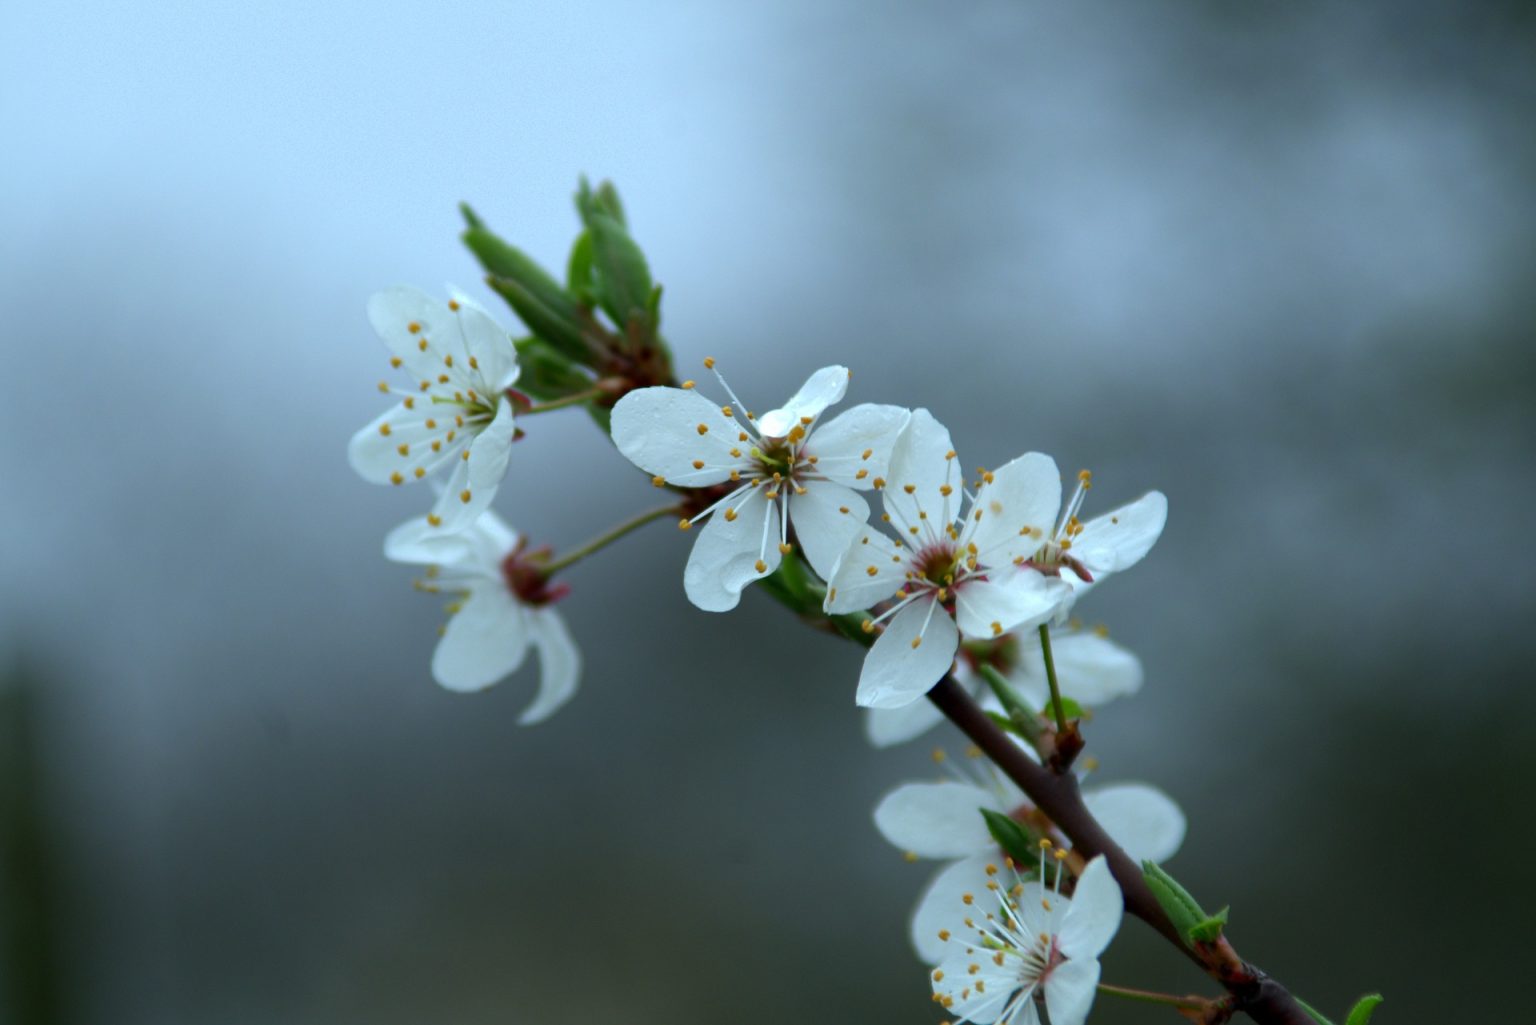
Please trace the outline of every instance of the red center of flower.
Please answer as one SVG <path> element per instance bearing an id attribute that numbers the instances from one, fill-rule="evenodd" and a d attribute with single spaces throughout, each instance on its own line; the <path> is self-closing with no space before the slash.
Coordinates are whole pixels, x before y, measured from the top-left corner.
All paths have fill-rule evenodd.
<path id="1" fill-rule="evenodd" d="M 552 585 L 543 565 L 548 561 L 552 551 L 547 546 L 530 551 L 526 550 L 526 540 L 520 538 L 518 543 L 502 562 L 502 574 L 510 592 L 524 604 L 536 606 L 546 605 L 559 600 L 569 593 L 570 587 L 563 583 Z"/>

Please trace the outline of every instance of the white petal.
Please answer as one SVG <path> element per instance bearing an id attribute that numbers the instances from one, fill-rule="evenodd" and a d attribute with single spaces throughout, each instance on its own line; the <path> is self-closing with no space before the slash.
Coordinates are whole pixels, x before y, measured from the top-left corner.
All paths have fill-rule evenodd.
<path id="1" fill-rule="evenodd" d="M 894 616 L 866 655 L 855 699 L 862 707 L 899 708 L 920 698 L 950 670 L 958 645 L 959 637 L 953 619 L 929 597 L 914 600 Z"/>
<path id="2" fill-rule="evenodd" d="M 980 549 L 980 561 L 986 565 L 1006 565 L 1021 556 L 1027 559 L 1035 553 L 1052 531 L 1061 505 L 1061 484 L 1059 472 L 1053 459 L 1041 453 L 1031 452 L 1017 458 L 992 473 L 992 482 L 979 488 L 971 514 L 973 525 L 968 539 Z M 982 518 L 974 519 L 978 511 Z"/>
<path id="3" fill-rule="evenodd" d="M 497 682 L 517 669 L 524 658 L 529 640 L 523 607 L 502 587 L 492 585 L 472 591 L 459 611 L 451 617 L 432 658 L 432 671 L 435 679 L 444 687 L 458 691 L 480 690 Z"/>
<path id="4" fill-rule="evenodd" d="M 834 564 L 834 568 L 828 579 L 828 593 L 823 608 L 832 615 L 864 610 L 892 596 L 906 581 L 905 573 L 906 561 L 893 542 L 884 535 L 866 526 L 850 543 Z"/>
<path id="5" fill-rule="evenodd" d="M 919 537 L 924 540 L 940 537 L 943 530 L 953 522 L 959 510 L 964 484 L 963 470 L 953 452 L 949 432 L 924 409 L 913 411 L 893 447 L 887 483 L 883 491 L 884 505 L 896 529 L 904 534 L 914 525 L 921 529 Z M 951 495 L 944 496 L 943 487 L 951 488 Z M 927 512 L 926 521 L 919 515 Z"/>
<path id="6" fill-rule="evenodd" d="M 535 701 L 518 718 L 519 724 L 528 725 L 544 721 L 573 696 L 577 688 L 581 665 L 579 651 L 567 631 L 562 618 L 554 609 L 531 609 L 528 614 L 530 639 L 540 655 L 540 684 Z"/>
<path id="7" fill-rule="evenodd" d="M 847 410 L 824 424 L 818 425 L 805 443 L 804 452 L 817 457 L 816 469 L 833 481 L 861 490 L 872 488 L 875 478 L 883 478 L 888 474 L 891 454 L 896 440 L 910 416 L 910 410 L 892 405 L 862 404 Z"/>
<path id="8" fill-rule="evenodd" d="M 1111 837 L 1134 861 L 1150 860 L 1160 862 L 1172 857 L 1179 849 L 1186 833 L 1187 820 L 1179 806 L 1161 790 L 1145 784 L 1123 783 L 1093 788 L 1083 793 L 1083 803 Z"/>
<path id="9" fill-rule="evenodd" d="M 467 450 L 469 459 L 458 459 L 445 488 L 434 507 L 434 513 L 442 519 L 439 530 L 448 533 L 464 531 L 488 509 L 505 474 L 515 428 L 511 401 L 501 401 L 493 419 L 472 441 Z"/>
<path id="10" fill-rule="evenodd" d="M 728 480 L 732 469 L 747 470 L 753 465 L 747 454 L 754 442 L 739 440 L 743 430 L 734 418 L 725 416 L 721 408 L 693 390 L 657 386 L 630 391 L 612 408 L 611 437 L 623 456 L 649 474 L 661 476 L 671 483 L 698 488 Z M 743 456 L 731 456 L 732 449 L 742 452 Z M 700 468 L 693 465 L 695 461 L 705 464 Z"/>
<path id="11" fill-rule="evenodd" d="M 999 864 L 999 857 L 995 851 L 974 855 L 953 863 L 936 873 L 920 898 L 911 922 L 911 939 L 920 959 L 927 964 L 937 964 L 958 951 L 963 950 L 967 940 L 963 918 L 976 915 L 974 907 L 963 902 L 963 895 L 971 894 L 974 900 L 982 899 L 988 892 L 986 885 L 990 878 L 985 871 L 989 864 Z M 952 935 L 948 941 L 939 939 L 942 930 Z"/>
<path id="12" fill-rule="evenodd" d="M 1153 491 L 1132 503 L 1087 522 L 1081 534 L 1072 542 L 1071 555 L 1083 563 L 1095 577 L 1128 569 L 1144 557 L 1161 534 L 1167 518 L 1167 499 L 1161 492 Z"/>
<path id="13" fill-rule="evenodd" d="M 865 734 L 870 743 L 877 748 L 884 748 L 907 742 L 926 732 L 944 719 L 943 715 L 931 703 L 918 701 L 897 709 L 868 709 L 865 714 Z"/>
<path id="14" fill-rule="evenodd" d="M 921 857 L 947 859 L 967 856 L 995 845 L 980 812 L 982 808 L 998 812 L 994 795 L 982 788 L 962 782 L 905 783 L 887 794 L 874 810 L 875 824 L 886 840 L 902 851 L 909 851 Z"/>
<path id="15" fill-rule="evenodd" d="M 841 400 L 846 391 L 850 373 L 846 367 L 833 365 L 814 372 L 791 399 L 782 407 L 763 414 L 756 422 L 764 437 L 783 438 L 806 418 L 815 419 L 829 406 Z"/>
<path id="16" fill-rule="evenodd" d="M 774 572 L 781 559 L 778 503 L 765 500 L 760 487 L 747 490 L 732 508 L 737 511 L 734 520 L 727 519 L 725 505 L 713 513 L 701 528 L 685 569 L 684 582 L 686 595 L 696 607 L 706 611 L 723 612 L 737 607 L 742 590 L 752 582 Z M 762 571 L 755 568 L 759 559 L 764 563 Z"/>
<path id="17" fill-rule="evenodd" d="M 1083 1025 L 1093 1002 L 1100 975 L 1100 963 L 1094 958 L 1071 959 L 1057 966 L 1048 976 L 1043 986 L 1048 1015 L 1052 1025 Z"/>
<path id="18" fill-rule="evenodd" d="M 487 397 L 501 394 L 515 383 L 519 374 L 515 347 L 510 336 L 481 305 L 454 288 L 449 291 L 461 308 L 453 312 L 457 321 L 462 357 L 466 362 L 473 357 L 481 384 L 480 388 Z"/>
<path id="19" fill-rule="evenodd" d="M 789 513 L 792 527 L 803 552 L 812 569 L 824 580 L 831 576 L 839 558 L 866 525 L 869 513 L 868 505 L 861 496 L 841 485 L 822 481 L 808 481 L 803 486 L 805 494 L 796 492 L 790 496 Z"/>
<path id="20" fill-rule="evenodd" d="M 394 357 L 399 359 L 414 380 L 433 379 L 440 373 L 442 356 L 451 350 L 441 348 L 438 342 L 457 337 L 456 321 L 446 302 L 410 286 L 397 286 L 375 293 L 368 302 L 368 315 L 373 328 Z"/>
<path id="21" fill-rule="evenodd" d="M 1050 619 L 1069 592 L 1057 578 L 1045 576 L 1031 569 L 1010 567 L 985 580 L 965 581 L 955 587 L 956 607 L 959 629 L 969 638 L 990 639 L 1012 630 L 1024 631 Z"/>
<path id="22" fill-rule="evenodd" d="M 1091 630 L 1052 629 L 1051 636 L 1053 657 L 1062 694 L 1084 706 L 1096 708 L 1116 698 L 1134 693 L 1139 690 L 1143 681 L 1143 671 L 1140 661 L 1133 653 Z M 1029 677 L 1031 692 L 1047 687 L 1042 651 L 1036 639 L 1021 638 L 1020 675 Z"/>
<path id="23" fill-rule="evenodd" d="M 425 565 L 457 563 L 469 557 L 473 549 L 465 534 L 445 534 L 434 528 L 420 515 L 395 527 L 385 538 L 384 553 L 386 558 L 396 562 Z"/>
<path id="24" fill-rule="evenodd" d="M 426 461 L 430 469 L 442 460 L 432 457 L 429 442 L 432 435 L 424 426 L 425 416 L 419 409 L 408 408 L 404 403 L 399 403 L 382 413 L 352 436 L 348 446 L 348 459 L 353 469 L 368 482 L 379 484 L 409 482 L 415 480 L 414 469 Z M 400 445 L 406 445 L 407 455 L 401 455 Z"/>
<path id="25" fill-rule="evenodd" d="M 1094 959 L 1106 948 L 1117 930 L 1123 913 L 1123 900 L 1121 892 L 1111 873 L 1106 859 L 1101 855 L 1091 860 L 1078 880 L 1059 932 L 1059 947 L 1068 957 L 1076 959 Z"/>
<path id="26" fill-rule="evenodd" d="M 979 948 L 969 955 L 960 950 L 953 952 L 940 963 L 934 974 L 942 973 L 942 979 L 935 979 L 932 984 L 934 993 L 950 998 L 954 1003 L 944 1006 L 945 1013 L 954 1015 L 957 1020 L 986 1025 L 995 1022 L 1006 1007 L 1011 996 L 1019 987 L 1018 975 L 1011 958 L 1002 966 L 995 964 L 991 953 Z M 977 981 L 982 983 L 983 989 L 977 990 Z"/>

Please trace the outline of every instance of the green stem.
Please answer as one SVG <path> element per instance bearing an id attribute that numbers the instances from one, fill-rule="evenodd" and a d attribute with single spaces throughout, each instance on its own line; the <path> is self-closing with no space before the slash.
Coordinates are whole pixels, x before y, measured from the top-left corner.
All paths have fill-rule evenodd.
<path id="1" fill-rule="evenodd" d="M 664 516 L 681 514 L 682 510 L 679 506 L 666 506 L 643 513 L 615 527 L 604 534 L 552 561 L 543 567 L 545 575 L 551 575 L 598 551 L 644 525 Z"/>
<path id="2" fill-rule="evenodd" d="M 1066 733 L 1068 728 L 1059 688 L 1048 628 L 1047 624 L 1040 624 L 1039 633 L 1053 711 L 1058 729 L 1061 733 Z"/>
<path id="3" fill-rule="evenodd" d="M 994 666 L 983 663 L 979 667 L 979 671 L 999 700 L 1013 725 L 1038 749 L 1041 734 L 1040 727 L 1033 712 L 1025 705 L 1000 671 Z"/>
<path id="4" fill-rule="evenodd" d="M 579 405 L 603 396 L 605 392 L 603 388 L 594 387 L 573 394 L 532 406 L 524 411 L 523 415 L 529 415 L 551 411 L 575 405 Z"/>
<path id="5" fill-rule="evenodd" d="M 1204 998 L 1175 995 L 1107 984 L 1099 983 L 1097 987 L 1098 992 L 1140 1002 L 1160 1004 L 1183 1009 L 1204 1009 L 1212 1002 Z"/>

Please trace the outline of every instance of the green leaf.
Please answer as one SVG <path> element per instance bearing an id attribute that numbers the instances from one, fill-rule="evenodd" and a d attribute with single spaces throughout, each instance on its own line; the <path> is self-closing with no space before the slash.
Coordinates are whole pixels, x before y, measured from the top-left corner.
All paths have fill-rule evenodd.
<path id="1" fill-rule="evenodd" d="M 1203 919 L 1189 930 L 1189 938 L 1194 941 L 1211 943 L 1219 938 L 1228 919 L 1230 907 L 1223 907 L 1220 911 Z"/>
<path id="2" fill-rule="evenodd" d="M 545 400 L 560 398 L 592 387 L 592 379 L 580 371 L 567 359 L 547 343 L 536 337 L 515 340 L 514 345 L 517 352 L 520 371 L 516 387 L 536 399 Z"/>
<path id="3" fill-rule="evenodd" d="M 1018 822 L 1006 815 L 989 809 L 980 809 L 989 831 L 1003 851 L 1011 857 L 1016 865 L 1028 866 L 1038 855 L 1035 838 Z"/>
<path id="4" fill-rule="evenodd" d="M 475 229 L 484 227 L 483 223 L 470 205 L 466 202 L 460 202 L 459 208 L 468 228 Z"/>
<path id="5" fill-rule="evenodd" d="M 488 273 L 487 283 L 506 299 L 530 330 L 571 359 L 585 363 L 592 357 L 583 339 L 577 307 L 558 282 L 522 251 L 501 239 L 482 225 L 468 227 L 460 236 Z"/>
<path id="6" fill-rule="evenodd" d="M 1367 1025 L 1372 1017 L 1377 1006 L 1383 1002 L 1384 998 L 1379 994 L 1370 994 L 1363 997 L 1356 1003 L 1347 1016 L 1346 1025 Z"/>
<path id="7" fill-rule="evenodd" d="M 615 186 L 611 182 L 605 180 L 599 186 L 594 197 L 595 202 L 621 225 L 627 227 L 627 220 L 623 206 Z"/>
<path id="8" fill-rule="evenodd" d="M 589 309 L 596 304 L 592 244 L 590 232 L 583 231 L 577 238 L 573 245 L 567 265 L 567 289 L 578 304 Z"/>
<path id="9" fill-rule="evenodd" d="M 609 183 L 603 183 L 595 194 L 583 178 L 577 197 L 577 206 L 591 240 L 596 299 L 616 327 L 625 330 L 636 312 L 645 317 L 646 334 L 653 334 L 659 322 L 651 310 L 653 284 L 648 266 L 642 251 L 628 233 L 617 194 Z"/>
<path id="10" fill-rule="evenodd" d="M 1152 861 L 1142 861 L 1144 880 L 1180 935 L 1188 941 L 1192 930 L 1199 926 L 1209 917 L 1189 893 L 1171 876 Z"/>
<path id="11" fill-rule="evenodd" d="M 1069 719 L 1079 719 L 1084 717 L 1084 710 L 1075 700 L 1062 696 L 1061 701 L 1064 716 Z M 1054 718 L 1054 705 L 1048 702 L 1039 713 L 1049 718 Z"/>

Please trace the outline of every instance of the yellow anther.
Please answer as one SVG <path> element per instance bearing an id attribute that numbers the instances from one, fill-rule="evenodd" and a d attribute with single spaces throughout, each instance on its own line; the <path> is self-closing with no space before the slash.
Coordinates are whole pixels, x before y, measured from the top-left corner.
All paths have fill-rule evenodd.
<path id="1" fill-rule="evenodd" d="M 397 451 L 400 456 L 405 457 L 409 455 L 410 448 L 408 444 L 402 444 L 397 447 Z"/>
<path id="2" fill-rule="evenodd" d="M 470 459 L 470 452 L 467 448 L 461 452 L 461 457 L 463 461 L 468 462 Z"/>
<path id="3" fill-rule="evenodd" d="M 445 384 L 449 383 L 450 379 L 449 375 L 444 374 L 440 374 L 437 379 L 439 384 Z"/>
<path id="4" fill-rule="evenodd" d="M 993 960 L 996 965 L 1000 967 L 1004 964 L 1004 952 L 1000 950 L 994 954 Z M 979 982 L 977 986 L 981 986 Z"/>
<path id="5" fill-rule="evenodd" d="M 390 359 L 390 364 L 392 368 L 399 368 L 403 362 L 401 358 L 397 356 L 392 356 Z"/>
<path id="6" fill-rule="evenodd" d="M 415 401 L 414 397 L 406 396 L 403 401 L 403 404 L 406 409 L 414 409 Z"/>
<path id="7" fill-rule="evenodd" d="M 942 929 L 938 931 L 938 938 L 942 941 L 948 941 L 951 934 L 948 929 Z M 936 973 L 936 981 L 942 977 L 942 972 Z"/>
<path id="8" fill-rule="evenodd" d="M 777 500 L 780 494 L 778 490 L 774 489 L 770 489 L 764 493 L 765 500 L 770 501 Z"/>
<path id="9" fill-rule="evenodd" d="M 868 470 L 861 468 L 855 475 L 856 479 L 861 480 L 868 476 Z"/>
<path id="10" fill-rule="evenodd" d="M 701 423 L 698 424 L 696 429 L 698 434 L 702 436 L 708 433 L 708 425 Z"/>
<path id="11" fill-rule="evenodd" d="M 873 577 L 877 575 L 878 571 L 877 567 L 871 565 L 868 566 L 866 571 L 867 575 Z"/>
<path id="12" fill-rule="evenodd" d="M 947 497 L 953 493 L 953 489 L 951 485 L 945 484 L 940 486 L 939 490 L 942 496 Z"/>
<path id="13" fill-rule="evenodd" d="M 694 389 L 696 382 L 690 379 L 682 382 L 681 387 L 686 390 Z"/>
<path id="14" fill-rule="evenodd" d="M 810 464 L 814 466 L 819 462 L 819 457 L 814 455 L 806 455 L 806 461 Z"/>
<path id="15" fill-rule="evenodd" d="M 451 354 L 444 355 L 444 366 L 451 368 L 453 365 L 453 358 Z"/>
<path id="16" fill-rule="evenodd" d="M 1057 848 L 1054 852 L 1053 857 L 1059 862 L 1063 861 L 1067 858 L 1068 854 L 1067 850 L 1064 848 Z"/>
<path id="17" fill-rule="evenodd" d="M 875 477 L 872 482 L 873 487 L 878 490 L 884 488 L 886 482 L 884 478 L 879 477 Z"/>
<path id="18" fill-rule="evenodd" d="M 467 504 L 472 500 L 472 493 L 470 489 L 466 489 L 461 491 L 459 495 L 461 502 Z"/>
<path id="19" fill-rule="evenodd" d="M 868 460 L 871 456 L 873 452 L 873 449 L 866 448 L 861 455 L 861 459 Z"/>
<path id="20" fill-rule="evenodd" d="M 1039 845 L 1042 850 L 1050 850 L 1053 846 L 1052 841 L 1048 838 L 1041 838 Z"/>
<path id="21" fill-rule="evenodd" d="M 397 485 L 404 483 L 404 478 L 400 472 L 394 471 L 391 475 L 391 483 Z"/>
<path id="22" fill-rule="evenodd" d="M 948 590 L 944 587 L 940 587 L 937 592 L 936 596 L 938 601 L 942 602 L 948 600 Z"/>
<path id="23" fill-rule="evenodd" d="M 733 447 L 729 451 L 730 455 L 734 458 L 740 458 L 742 454 L 741 449 Z"/>
<path id="24" fill-rule="evenodd" d="M 434 527 L 441 526 L 442 522 L 441 517 L 435 514 L 428 514 L 426 518 L 430 525 Z"/>
<path id="25" fill-rule="evenodd" d="M 460 303 L 455 299 L 450 299 L 448 302 L 448 306 L 451 311 L 457 312 L 460 308 Z"/>
<path id="26" fill-rule="evenodd" d="M 383 436 L 389 436 L 391 433 L 391 426 L 387 423 L 382 423 L 379 428 L 379 433 Z"/>
<path id="27" fill-rule="evenodd" d="M 968 906 L 974 903 L 973 895 L 969 893 L 962 894 L 962 902 Z"/>
<path id="28" fill-rule="evenodd" d="M 920 857 L 914 851 L 908 851 L 903 854 L 903 859 L 909 863 L 912 863 L 918 861 Z"/>
<path id="29" fill-rule="evenodd" d="M 450 443 L 454 442 L 456 435 L 457 431 L 449 430 L 445 436 L 445 440 Z"/>
<path id="30" fill-rule="evenodd" d="M 983 757 L 983 753 L 980 747 L 974 744 L 970 744 L 963 750 L 966 757 L 974 760 Z"/>
<path id="31" fill-rule="evenodd" d="M 951 460 L 956 458 L 956 452 L 953 450 L 949 450 L 945 455 L 945 460 Z"/>
<path id="32" fill-rule="evenodd" d="M 915 485 L 910 483 L 903 485 L 903 489 L 906 493 L 910 495 L 915 492 Z"/>
<path id="33" fill-rule="evenodd" d="M 990 485 L 994 482 L 994 475 L 990 472 L 985 472 L 982 476 L 983 482 Z"/>
<path id="34" fill-rule="evenodd" d="M 715 361 L 713 357 L 707 357 L 702 361 L 706 369 L 712 369 L 715 365 Z"/>
<path id="35" fill-rule="evenodd" d="M 942 764 L 947 758 L 947 752 L 942 748 L 935 748 L 931 754 L 932 760 L 937 764 Z"/>
<path id="36" fill-rule="evenodd" d="M 915 650 L 920 647 L 922 640 L 922 636 L 915 636 L 911 643 L 911 648 Z"/>
<path id="37" fill-rule="evenodd" d="M 425 352 L 428 348 L 428 342 L 425 338 L 421 338 L 418 343 L 418 350 Z"/>
<path id="38" fill-rule="evenodd" d="M 431 386 L 431 382 L 428 380 L 421 380 L 419 387 L 419 391 L 425 392 L 429 390 Z"/>
<path id="39" fill-rule="evenodd" d="M 910 594 L 904 589 L 899 589 L 894 596 L 897 600 L 905 600 Z"/>
<path id="40" fill-rule="evenodd" d="M 945 973 L 941 970 L 935 969 L 932 974 L 932 979 L 935 981 L 942 981 Z M 941 931 L 940 934 L 941 939 L 947 939 L 948 934 L 947 931 Z"/>
<path id="41" fill-rule="evenodd" d="M 744 431 L 738 433 L 738 441 L 745 442 L 749 440 L 749 435 Z"/>
<path id="42" fill-rule="evenodd" d="M 1050 911 L 1052 907 L 1050 900 L 1044 897 L 1041 901 L 1042 910 Z"/>
<path id="43" fill-rule="evenodd" d="M 412 321 L 408 325 L 408 331 L 413 334 L 419 333 L 421 329 L 421 323 Z"/>
<path id="44" fill-rule="evenodd" d="M 697 470 L 703 469 L 705 464 L 703 460 L 697 460 L 697 459 L 692 462 L 692 466 Z"/>
<path id="45" fill-rule="evenodd" d="M 414 475 L 418 480 L 425 476 L 426 471 L 425 471 L 424 467 L 417 466 L 413 471 Z"/>
<path id="46" fill-rule="evenodd" d="M 724 517 L 727 522 L 734 522 L 737 518 L 738 515 L 735 509 L 727 508 L 724 512 Z"/>
<path id="47" fill-rule="evenodd" d="M 433 452 L 438 452 L 441 450 L 442 444 L 441 440 L 433 440 L 431 443 L 431 448 Z"/>
<path id="48" fill-rule="evenodd" d="M 1091 471 L 1087 469 L 1079 470 L 1078 479 L 1084 486 L 1091 486 L 1091 480 L 1092 476 Z"/>
<path id="49" fill-rule="evenodd" d="M 465 422 L 462 415 L 455 415 L 456 426 L 462 428 Z"/>
<path id="50" fill-rule="evenodd" d="M 779 552 L 783 555 L 789 555 L 793 550 L 793 546 L 788 543 L 780 543 L 778 546 Z"/>
<path id="51" fill-rule="evenodd" d="M 968 974 L 974 975 L 979 972 L 980 968 L 978 964 L 973 963 L 968 965 L 967 970 Z"/>
<path id="52" fill-rule="evenodd" d="M 999 636 L 1003 631 L 1000 621 L 993 621 L 990 625 L 993 636 Z"/>
<path id="53" fill-rule="evenodd" d="M 380 381 L 377 386 L 379 391 L 382 393 L 388 393 L 390 389 L 389 384 L 384 381 Z"/>
<path id="54" fill-rule="evenodd" d="M 814 421 L 814 417 L 808 416 L 802 416 L 800 419 L 800 423 L 803 425 L 808 426 Z"/>
<path id="55" fill-rule="evenodd" d="M 740 474 L 739 470 L 734 469 L 731 470 L 729 479 L 733 482 L 736 482 L 740 480 Z"/>
<path id="56" fill-rule="evenodd" d="M 651 482 L 654 487 L 660 488 L 665 486 L 666 482 L 663 476 L 658 475 L 651 478 Z"/>
<path id="57" fill-rule="evenodd" d="M 753 565 L 757 573 L 765 573 L 767 570 L 767 565 L 765 561 L 759 558 Z"/>
<path id="58" fill-rule="evenodd" d="M 866 633 L 872 633 L 874 629 L 874 625 L 873 621 L 869 619 L 866 619 L 861 622 L 861 630 Z"/>
<path id="59" fill-rule="evenodd" d="M 985 872 L 989 877 L 996 875 L 999 870 L 997 865 L 993 864 L 989 864 L 985 866 Z"/>
<path id="60" fill-rule="evenodd" d="M 477 359 L 473 356 L 470 356 L 468 362 L 470 368 L 478 370 L 479 368 Z"/>
<path id="61" fill-rule="evenodd" d="M 683 531 L 686 531 L 690 529 L 692 525 L 691 521 L 687 518 L 683 518 L 678 521 L 678 528 Z"/>

